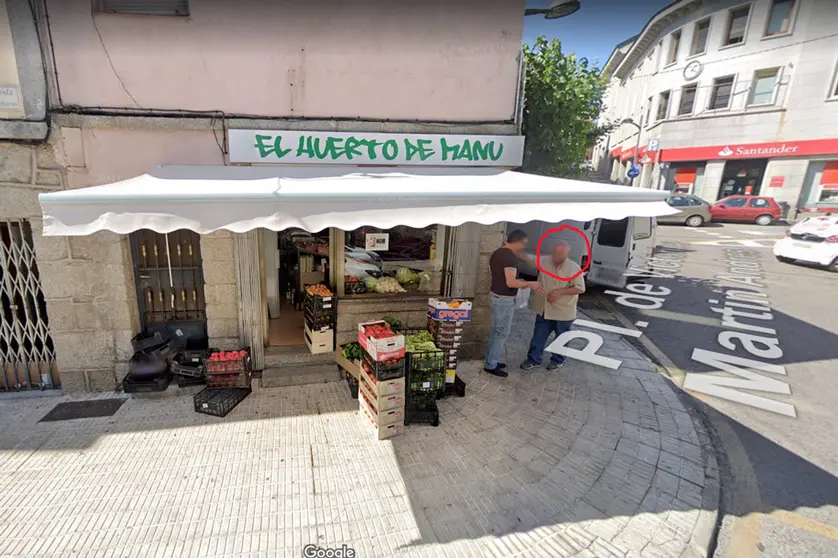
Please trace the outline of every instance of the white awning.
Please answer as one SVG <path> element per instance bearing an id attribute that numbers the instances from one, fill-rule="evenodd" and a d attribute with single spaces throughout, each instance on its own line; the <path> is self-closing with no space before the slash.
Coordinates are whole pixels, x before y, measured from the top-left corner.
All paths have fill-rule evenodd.
<path id="1" fill-rule="evenodd" d="M 560 179 L 489 168 L 425 168 L 291 167 L 157 166 L 152 173 L 108 185 L 39 194 L 44 217 L 44 236 L 81 236 L 104 230 L 124 235 L 143 228 L 165 233 L 184 228 L 203 234 L 222 229 L 240 233 L 260 227 L 277 231 L 297 227 L 313 233 L 331 227 L 350 231 L 366 225 L 386 229 L 402 225 L 419 228 L 435 224 L 455 226 L 468 222 L 491 224 L 506 221 L 524 223 L 535 220 L 557 222 L 567 219 L 586 221 L 601 218 L 616 220 L 631 216 L 662 216 L 678 212 L 664 202 L 669 192 Z"/>

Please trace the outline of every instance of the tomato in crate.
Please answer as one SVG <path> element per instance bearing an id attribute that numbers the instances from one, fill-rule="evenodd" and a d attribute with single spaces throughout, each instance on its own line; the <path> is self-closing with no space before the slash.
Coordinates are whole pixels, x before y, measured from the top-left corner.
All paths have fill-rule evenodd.
<path id="1" fill-rule="evenodd" d="M 236 350 L 232 351 L 215 351 L 211 353 L 209 358 L 206 362 L 206 373 L 210 375 L 215 374 L 227 374 L 245 372 L 250 372 L 250 359 L 249 352 L 245 350 Z"/>

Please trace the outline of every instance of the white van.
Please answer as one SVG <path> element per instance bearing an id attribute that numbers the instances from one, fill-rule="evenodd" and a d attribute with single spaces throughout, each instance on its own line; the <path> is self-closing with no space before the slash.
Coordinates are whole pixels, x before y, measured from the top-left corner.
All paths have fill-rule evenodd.
<path id="1" fill-rule="evenodd" d="M 645 269 L 649 260 L 654 256 L 656 222 L 654 218 L 642 217 L 631 217 L 616 221 L 602 219 L 586 222 L 580 222 L 568 220 L 557 223 L 534 221 L 524 224 L 507 223 L 507 234 L 513 230 L 520 229 L 527 233 L 530 240 L 529 252 L 535 254 L 539 239 L 550 230 L 566 224 L 582 231 L 587 237 L 591 247 L 591 262 L 586 274 L 586 279 L 589 283 L 619 289 L 624 288 L 628 281 L 629 268 L 636 269 Z M 541 250 L 542 255 L 547 255 L 557 240 L 562 239 L 570 245 L 570 258 L 584 268 L 587 264 L 587 246 L 581 236 L 572 231 L 566 229 L 560 232 L 550 234 L 542 243 Z"/>

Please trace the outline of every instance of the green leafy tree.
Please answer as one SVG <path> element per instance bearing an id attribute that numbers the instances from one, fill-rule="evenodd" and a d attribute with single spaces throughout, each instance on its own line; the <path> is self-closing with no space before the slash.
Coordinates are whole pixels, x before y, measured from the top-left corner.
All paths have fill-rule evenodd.
<path id="1" fill-rule="evenodd" d="M 600 70 L 585 58 L 577 58 L 574 53 L 563 54 L 559 40 L 555 39 L 548 42 L 542 35 L 536 40 L 534 45 L 524 45 L 523 49 L 526 65 L 526 78 L 523 132 L 526 138 L 524 161 L 524 169 L 539 174 L 569 178 L 578 178 L 585 173 L 585 150 L 613 129 L 613 125 L 597 121 L 603 109 L 603 100 L 607 86 L 607 79 L 600 75 Z"/>

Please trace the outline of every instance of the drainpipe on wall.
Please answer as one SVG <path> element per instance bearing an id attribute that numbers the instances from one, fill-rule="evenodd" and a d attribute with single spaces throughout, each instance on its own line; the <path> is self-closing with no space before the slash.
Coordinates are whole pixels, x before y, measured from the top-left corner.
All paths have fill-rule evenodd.
<path id="1" fill-rule="evenodd" d="M 519 65 L 516 90 L 514 121 L 519 135 L 522 133 L 523 115 L 525 100 L 526 71 L 526 64 L 523 49 L 522 49 L 519 55 Z"/>

